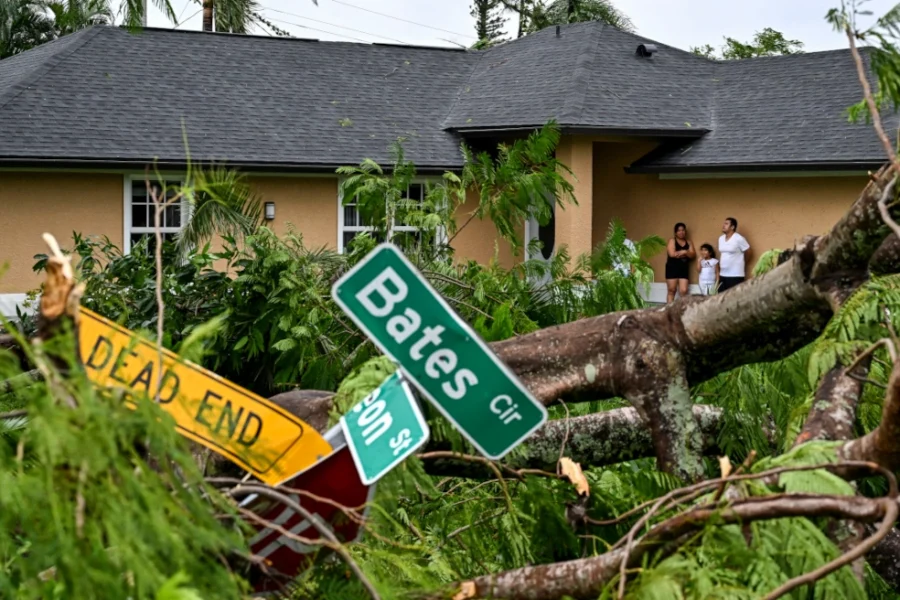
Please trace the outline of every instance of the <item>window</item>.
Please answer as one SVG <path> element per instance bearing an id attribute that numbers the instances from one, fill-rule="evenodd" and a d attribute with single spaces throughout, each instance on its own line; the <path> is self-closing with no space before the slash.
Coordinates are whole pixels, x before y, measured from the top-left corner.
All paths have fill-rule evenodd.
<path id="1" fill-rule="evenodd" d="M 373 227 L 364 223 L 359 213 L 357 204 L 355 200 L 342 205 L 342 198 L 339 197 L 339 212 L 338 251 L 343 253 L 353 238 L 362 233 L 373 231 Z M 406 198 L 420 203 L 424 200 L 426 192 L 426 186 L 423 181 L 409 184 Z M 396 220 L 392 230 L 394 235 L 403 234 L 415 236 L 418 240 L 418 231 L 416 227 L 408 225 L 401 220 Z"/>
<path id="2" fill-rule="evenodd" d="M 148 191 L 146 181 L 143 176 L 126 177 L 125 186 L 125 210 L 124 249 L 127 253 L 144 238 L 148 238 L 148 249 L 152 250 L 155 246 L 155 236 L 156 208 L 153 202 L 153 196 Z M 182 200 L 166 207 L 161 215 L 160 229 L 164 240 L 174 241 L 177 233 L 181 230 L 187 217 L 187 203 Z M 176 178 L 157 181 L 151 181 L 150 186 L 161 200 L 164 189 L 166 200 L 170 199 L 177 193 L 175 189 L 183 183 Z"/>

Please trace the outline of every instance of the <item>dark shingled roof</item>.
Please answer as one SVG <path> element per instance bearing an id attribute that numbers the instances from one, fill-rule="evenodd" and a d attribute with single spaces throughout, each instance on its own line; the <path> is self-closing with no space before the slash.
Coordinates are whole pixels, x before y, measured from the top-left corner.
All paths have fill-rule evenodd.
<path id="1" fill-rule="evenodd" d="M 862 90 L 849 49 L 823 52 L 720 62 L 716 64 L 713 78 L 715 103 L 709 133 L 689 143 L 666 145 L 634 164 L 631 171 L 696 171 L 727 170 L 736 168 L 781 169 L 815 166 L 826 168 L 872 167 L 885 162 L 884 150 L 871 126 L 864 123 L 853 124 L 848 121 L 847 108 L 862 99 Z M 883 116 L 888 132 L 897 131 L 898 119 L 896 113 L 885 110 Z"/>
<path id="2" fill-rule="evenodd" d="M 155 158 L 163 165 L 184 163 L 183 122 L 192 159 L 267 169 L 331 169 L 367 158 L 389 164 L 391 142 L 402 136 L 407 154 L 422 170 L 460 167 L 459 139 L 479 131 L 529 129 L 555 119 L 566 131 L 650 136 L 670 140 L 632 166 L 632 171 L 739 170 L 750 168 L 860 168 L 882 163 L 884 153 L 869 126 L 848 124 L 845 109 L 860 99 L 861 91 L 848 50 L 717 63 L 596 22 L 547 29 L 486 51 L 315 41 L 150 29 L 134 34 L 119 28 L 93 27 L 0 62 L 0 164 L 58 163 L 139 166 Z M 638 44 L 657 45 L 657 52 L 647 59 L 635 55 Z M 890 114 L 887 127 L 896 131 L 897 115 Z"/>
<path id="3" fill-rule="evenodd" d="M 224 161 L 240 165 L 333 166 L 357 163 L 366 157 L 389 163 L 389 145 L 401 135 L 409 138 L 404 147 L 418 166 L 438 168 L 460 165 L 459 139 L 439 127 L 479 55 L 456 50 L 298 40 L 148 29 L 135 34 L 119 28 L 95 27 L 0 62 L 0 158 L 63 159 L 139 163 L 158 156 L 161 162 L 185 161 L 182 120 L 193 161 Z"/>
<path id="4" fill-rule="evenodd" d="M 484 52 L 445 123 L 447 127 L 462 131 L 470 129 L 540 126 L 552 119 L 567 128 L 632 132 L 640 134 L 660 133 L 698 135 L 710 124 L 713 62 L 687 52 L 657 44 L 659 51 L 649 60 L 636 55 L 638 45 L 656 42 L 595 22 L 561 26 L 559 36 L 550 28 Z"/>

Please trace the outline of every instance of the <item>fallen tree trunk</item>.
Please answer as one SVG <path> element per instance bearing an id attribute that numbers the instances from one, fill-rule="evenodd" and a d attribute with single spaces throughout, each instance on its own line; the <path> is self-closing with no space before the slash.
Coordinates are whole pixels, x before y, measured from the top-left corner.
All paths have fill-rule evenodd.
<path id="1" fill-rule="evenodd" d="M 796 247 L 788 259 L 771 271 L 721 295 L 680 299 L 662 308 L 610 314 L 553 327 L 491 345 L 493 350 L 504 360 L 538 398 L 548 404 L 560 399 L 574 401 L 622 397 L 630 401 L 651 429 L 660 468 L 690 480 L 702 476 L 701 454 L 702 440 L 694 420 L 689 418 L 689 388 L 737 366 L 783 358 L 816 339 L 843 300 L 869 278 L 869 265 L 877 250 L 882 249 L 879 266 L 891 264 L 892 248 L 881 249 L 891 230 L 880 217 L 879 202 L 893 194 L 895 178 L 886 168 L 875 174 L 857 201 L 827 235 L 807 239 Z"/>
<path id="2" fill-rule="evenodd" d="M 554 472 L 561 454 L 583 465 L 609 465 L 654 455 L 652 435 L 634 408 L 620 408 L 577 417 L 549 421 L 528 438 L 519 451 L 504 459 L 503 464 L 513 469 L 537 469 Z M 441 458 L 424 460 L 426 472 L 433 475 L 485 479 L 495 477 L 494 472 L 480 464 L 469 461 Z M 720 454 L 718 438 L 722 422 L 722 411 L 718 407 L 695 405 L 692 412 L 703 440 L 702 445 L 705 454 Z M 426 454 L 435 450 L 447 450 L 440 444 L 430 443 L 421 451 Z"/>

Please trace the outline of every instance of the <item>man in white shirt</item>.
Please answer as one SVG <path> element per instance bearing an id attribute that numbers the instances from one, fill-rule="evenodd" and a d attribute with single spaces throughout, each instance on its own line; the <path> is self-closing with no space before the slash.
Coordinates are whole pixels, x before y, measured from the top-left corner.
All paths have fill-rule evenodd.
<path id="1" fill-rule="evenodd" d="M 723 233 L 720 237 L 718 244 L 720 255 L 720 281 L 719 292 L 725 291 L 745 281 L 745 263 L 744 254 L 751 246 L 741 234 L 737 233 L 738 222 L 734 217 L 727 217 L 724 222 L 722 229 Z"/>

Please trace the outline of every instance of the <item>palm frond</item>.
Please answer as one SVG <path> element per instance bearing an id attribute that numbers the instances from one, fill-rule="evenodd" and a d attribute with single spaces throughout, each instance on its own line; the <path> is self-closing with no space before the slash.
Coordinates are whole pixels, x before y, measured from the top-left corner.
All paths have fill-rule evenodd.
<path id="1" fill-rule="evenodd" d="M 215 167 L 208 170 L 199 170 L 194 172 L 191 180 L 181 188 L 190 207 L 190 215 L 177 240 L 177 247 L 182 254 L 190 248 L 200 246 L 217 235 L 227 235 L 238 241 L 254 232 L 262 221 L 262 203 L 241 175 L 234 171 L 220 167 Z"/>

